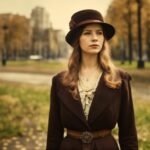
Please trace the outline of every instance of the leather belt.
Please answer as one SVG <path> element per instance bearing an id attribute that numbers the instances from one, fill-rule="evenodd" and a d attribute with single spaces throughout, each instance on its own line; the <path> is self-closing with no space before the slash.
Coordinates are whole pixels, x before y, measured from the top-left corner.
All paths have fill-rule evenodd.
<path id="1" fill-rule="evenodd" d="M 82 149 L 85 150 L 90 150 L 91 148 L 91 144 L 93 140 L 94 139 L 104 137 L 112 132 L 110 131 L 112 130 L 101 130 L 93 132 L 85 131 L 83 132 L 71 130 L 67 129 L 67 136 L 77 139 L 81 140 L 82 142 Z"/>

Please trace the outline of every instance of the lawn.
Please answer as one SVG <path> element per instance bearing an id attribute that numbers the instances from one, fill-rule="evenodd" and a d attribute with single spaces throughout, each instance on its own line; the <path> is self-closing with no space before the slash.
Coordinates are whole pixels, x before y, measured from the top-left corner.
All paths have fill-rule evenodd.
<path id="1" fill-rule="evenodd" d="M 13 83 L 1 82 L 0 87 L 0 138 L 5 137 L 7 137 L 19 135 L 23 135 L 30 131 L 31 130 L 42 131 L 47 129 L 47 124 L 49 105 L 49 93 L 50 87 L 42 86 L 37 86 L 22 84 Z"/>
<path id="2" fill-rule="evenodd" d="M 55 73 L 66 68 L 67 66 L 67 61 L 65 60 L 41 60 L 37 61 L 29 60 L 26 61 L 24 60 L 20 61 L 8 61 L 6 66 L 4 66 L 4 67 L 0 65 L 0 71 L 15 72 L 24 72 L 35 73 L 39 73 L 50 74 Z"/>
<path id="3" fill-rule="evenodd" d="M 41 60 L 37 61 L 29 60 L 13 61 L 8 61 L 6 66 L 4 67 L 3 68 L 0 64 L 0 71 L 6 71 L 23 72 L 40 73 L 55 73 L 61 70 L 63 70 L 67 68 L 67 62 L 69 62 L 65 59 L 59 60 L 55 59 L 57 60 Z M 132 62 L 132 64 L 130 64 L 127 62 L 124 63 L 126 64 L 121 64 L 121 62 L 119 61 L 114 61 L 116 65 L 117 66 L 126 70 L 133 71 L 136 69 L 137 69 L 137 62 L 135 61 Z M 150 69 L 150 62 L 145 62 L 145 67 L 146 69 Z"/>

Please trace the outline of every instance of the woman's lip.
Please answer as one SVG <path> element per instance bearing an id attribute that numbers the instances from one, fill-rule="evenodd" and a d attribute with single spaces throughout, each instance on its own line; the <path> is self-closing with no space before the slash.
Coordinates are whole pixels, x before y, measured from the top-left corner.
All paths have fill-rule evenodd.
<path id="1" fill-rule="evenodd" d="M 89 46 L 93 47 L 98 47 L 100 45 L 95 44 L 93 44 Z"/>

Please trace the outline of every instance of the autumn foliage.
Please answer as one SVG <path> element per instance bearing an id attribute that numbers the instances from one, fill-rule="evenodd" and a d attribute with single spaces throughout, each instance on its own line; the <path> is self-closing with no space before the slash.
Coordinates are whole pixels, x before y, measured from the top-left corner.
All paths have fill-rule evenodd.
<path id="1" fill-rule="evenodd" d="M 112 24 L 116 27 L 116 36 L 112 39 L 111 44 L 113 48 L 112 47 L 113 54 L 116 58 L 120 58 L 120 56 L 124 55 L 124 56 L 127 60 L 129 57 L 129 48 L 133 49 L 132 50 L 132 54 L 134 59 L 137 59 L 138 43 L 138 33 L 137 20 L 138 16 L 137 15 L 137 11 L 138 5 L 137 0 L 113 0 L 109 8 L 108 9 L 106 17 L 106 21 L 107 21 Z M 141 15 L 142 25 L 142 44 L 143 54 L 143 58 L 146 59 L 150 60 L 150 1 L 148 0 L 141 0 L 141 11 L 142 17 Z"/>

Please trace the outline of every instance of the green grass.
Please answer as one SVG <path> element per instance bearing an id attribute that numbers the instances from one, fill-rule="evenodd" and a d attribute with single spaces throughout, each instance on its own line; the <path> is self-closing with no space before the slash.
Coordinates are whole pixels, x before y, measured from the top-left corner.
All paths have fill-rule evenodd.
<path id="1" fill-rule="evenodd" d="M 65 70 L 67 67 L 67 60 L 63 59 L 65 60 L 44 60 L 36 61 L 28 60 L 12 61 L 8 61 L 6 66 L 4 67 L 0 66 L 0 71 L 9 71 L 20 72 L 24 72 L 41 73 L 55 73 L 61 70 Z M 132 64 L 128 64 L 130 63 L 127 61 L 123 64 L 122 65 L 120 61 L 114 61 L 115 65 L 125 70 L 134 71 L 136 68 L 137 70 L 137 61 L 133 61 Z M 145 62 L 145 69 L 150 69 L 150 62 Z"/>
<path id="2" fill-rule="evenodd" d="M 55 73 L 61 70 L 65 70 L 67 66 L 67 60 L 46 60 L 36 61 L 26 60 L 28 61 L 23 60 L 21 61 L 8 61 L 6 66 L 4 67 L 1 66 L 0 69 L 0 71 L 8 71 L 19 72 L 23 72 L 40 73 L 46 73 L 50 74 L 51 73 Z"/>
<path id="3" fill-rule="evenodd" d="M 62 63 L 65 61 L 61 60 L 63 61 L 53 60 L 49 61 L 51 60 L 41 60 L 37 61 L 27 60 L 24 60 L 20 61 L 8 61 L 7 65 L 13 67 L 27 67 L 28 66 L 37 67 L 52 68 L 50 67 L 59 69 L 60 65 L 61 67 L 65 64 Z"/>
<path id="4" fill-rule="evenodd" d="M 150 131 L 149 133 L 150 127 L 150 101 L 136 101 L 135 110 L 135 114 L 137 119 L 136 121 L 138 134 L 139 140 L 140 149 L 143 150 L 149 150 L 150 148 Z"/>
<path id="5" fill-rule="evenodd" d="M 35 87 L 31 86 L 14 84 L 6 83 L 1 83 L 0 86 L 0 137 L 7 137 L 17 135 L 21 135 L 33 128 L 37 130 L 46 130 L 47 128 L 47 123 L 46 123 L 48 115 L 49 105 L 49 88 Z"/>
<path id="6" fill-rule="evenodd" d="M 121 68 L 129 70 L 137 69 L 137 61 L 133 61 L 131 64 L 127 61 L 123 64 L 122 65 L 121 61 L 114 61 L 115 65 Z M 146 69 L 150 69 L 150 62 L 146 62 L 145 61 L 144 66 Z"/>

